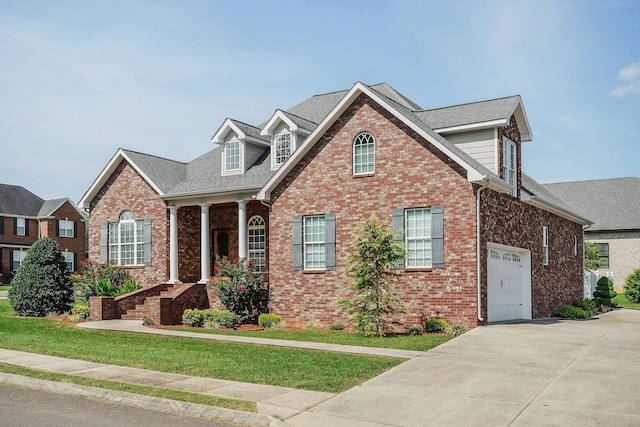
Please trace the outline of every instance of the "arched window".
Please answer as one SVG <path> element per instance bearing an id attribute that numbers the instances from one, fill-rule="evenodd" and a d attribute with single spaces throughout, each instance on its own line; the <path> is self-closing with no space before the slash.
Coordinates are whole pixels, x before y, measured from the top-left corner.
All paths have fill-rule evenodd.
<path id="1" fill-rule="evenodd" d="M 260 216 L 256 215 L 251 218 L 248 223 L 248 231 L 247 235 L 248 241 L 248 255 L 253 264 L 254 270 L 260 272 L 264 272 L 266 265 L 266 239 L 265 220 Z"/>
<path id="2" fill-rule="evenodd" d="M 355 137 L 353 145 L 353 171 L 354 175 L 369 174 L 373 174 L 375 171 L 375 142 L 373 136 L 367 132 L 362 132 Z"/>
<path id="3" fill-rule="evenodd" d="M 145 263 L 145 226 L 143 220 L 135 220 L 133 213 L 129 211 L 123 211 L 119 218 L 119 222 L 115 223 L 109 223 L 109 260 L 117 265 L 141 265 Z"/>

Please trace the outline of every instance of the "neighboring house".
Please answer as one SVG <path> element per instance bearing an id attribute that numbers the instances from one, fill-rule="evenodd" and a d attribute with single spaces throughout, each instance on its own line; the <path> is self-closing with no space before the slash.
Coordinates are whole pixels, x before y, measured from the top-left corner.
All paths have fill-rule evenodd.
<path id="1" fill-rule="evenodd" d="M 83 197 L 79 205 L 90 210 L 89 256 L 92 260 L 126 265 L 144 283 L 208 282 L 216 255 L 252 259 L 259 269 L 268 272 L 271 311 L 279 314 L 290 324 L 318 323 L 325 325 L 345 322 L 345 315 L 333 305 L 350 281 L 344 276 L 345 256 L 351 249 L 353 229 L 373 213 L 390 224 L 408 250 L 408 256 L 398 267 L 396 289 L 411 313 L 397 318 L 407 326 L 419 324 L 422 317 L 447 319 L 450 323 L 474 326 L 482 322 L 550 316 L 557 307 L 582 298 L 582 227 L 590 223 L 521 171 L 521 144 L 533 138 L 520 96 L 516 96 L 426 111 L 385 83 L 371 86 L 356 82 L 352 89 L 314 96 L 288 110 L 277 110 L 263 125 L 253 126 L 227 118 L 211 140 L 219 146 L 187 164 L 120 148 Z"/>
<path id="2" fill-rule="evenodd" d="M 574 211 L 579 212 L 593 221 L 593 225 L 585 229 L 585 240 L 596 243 L 601 261 L 599 273 L 613 278 L 615 288 L 618 292 L 623 291 L 625 280 L 632 272 L 640 267 L 640 178 L 636 177 L 618 178 L 545 184 L 544 187 L 564 200 Z"/>
<path id="3" fill-rule="evenodd" d="M 86 220 L 83 214 L 71 200 L 67 198 L 44 200 L 20 186 L 0 184 L 0 281 L 6 283 L 10 281 L 14 273 L 23 261 L 27 251 L 38 238 L 48 236 L 57 242 L 70 270 L 70 271 L 80 271 L 80 262 L 86 258 L 87 253 L 85 229 Z"/>

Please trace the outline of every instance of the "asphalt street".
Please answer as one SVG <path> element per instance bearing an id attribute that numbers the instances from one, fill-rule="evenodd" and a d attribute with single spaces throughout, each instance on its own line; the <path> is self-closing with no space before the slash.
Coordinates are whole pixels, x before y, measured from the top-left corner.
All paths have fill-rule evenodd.
<path id="1" fill-rule="evenodd" d="M 170 426 L 174 427 L 185 426 L 232 427 L 232 425 L 213 421 L 209 419 L 193 417 L 167 412 L 148 409 L 94 398 L 50 392 L 0 383 L 0 424 L 5 427 L 30 427 L 34 426 L 45 427 L 73 427 L 80 426 L 103 427 L 134 426 L 147 427 Z"/>

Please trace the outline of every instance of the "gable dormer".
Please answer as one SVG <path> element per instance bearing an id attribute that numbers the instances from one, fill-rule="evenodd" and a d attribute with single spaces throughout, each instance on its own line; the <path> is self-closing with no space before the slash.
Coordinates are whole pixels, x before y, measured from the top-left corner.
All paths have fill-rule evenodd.
<path id="1" fill-rule="evenodd" d="M 316 124 L 281 110 L 277 110 L 272 117 L 263 128 L 260 134 L 270 138 L 271 150 L 271 169 L 275 170 L 280 168 L 303 142 L 306 138 L 316 126 Z"/>
<path id="2" fill-rule="evenodd" d="M 212 138 L 212 142 L 220 145 L 222 150 L 221 161 L 221 173 L 223 176 L 241 174 L 245 173 L 250 166 L 255 162 L 270 144 L 268 140 L 263 138 L 260 134 L 260 129 L 250 125 L 231 119 L 226 119 L 224 123 Z"/>

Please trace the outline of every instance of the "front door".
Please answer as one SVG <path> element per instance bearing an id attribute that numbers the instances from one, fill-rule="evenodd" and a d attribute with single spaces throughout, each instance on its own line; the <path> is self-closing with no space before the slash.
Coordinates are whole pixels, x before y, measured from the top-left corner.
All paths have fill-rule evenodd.
<path id="1" fill-rule="evenodd" d="M 213 262 L 211 263 L 212 267 L 215 265 L 215 261 L 217 257 L 224 257 L 229 258 L 229 229 L 219 229 L 217 230 L 213 230 L 213 235 L 212 244 L 213 248 L 212 252 Z"/>

